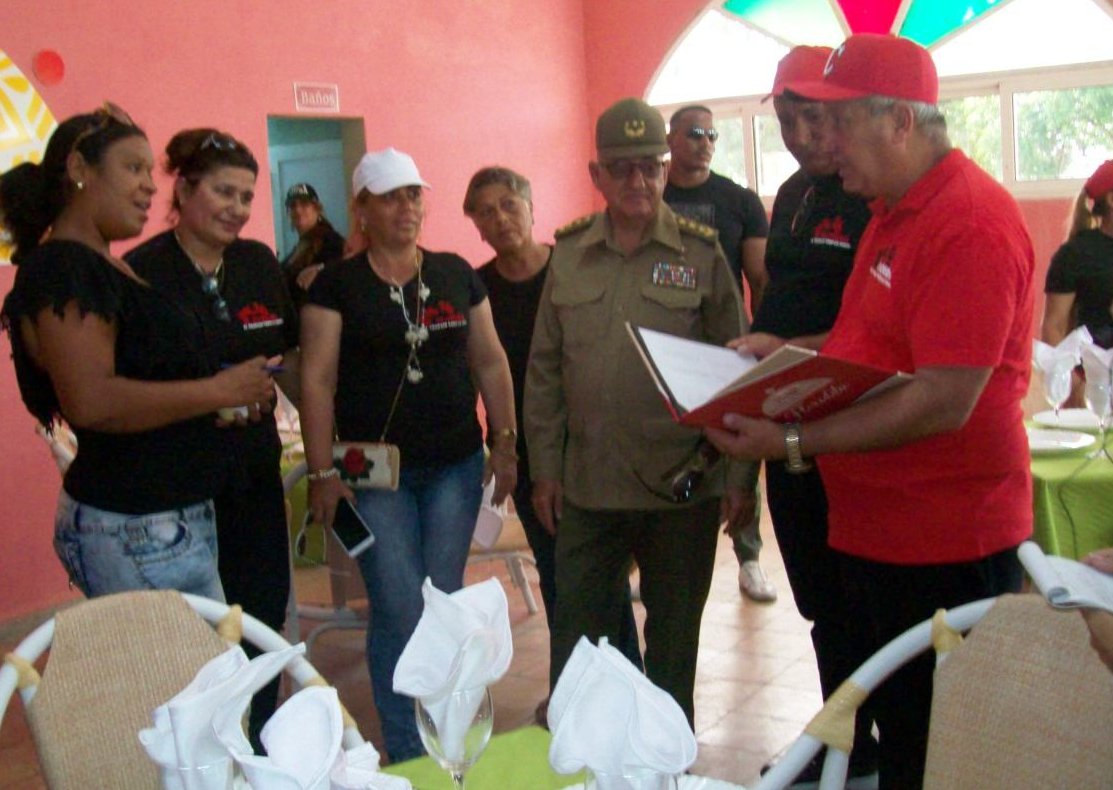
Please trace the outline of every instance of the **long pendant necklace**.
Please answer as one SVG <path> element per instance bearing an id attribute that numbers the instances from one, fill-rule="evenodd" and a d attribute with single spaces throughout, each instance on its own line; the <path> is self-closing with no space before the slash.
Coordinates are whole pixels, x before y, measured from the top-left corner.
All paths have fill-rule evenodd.
<path id="1" fill-rule="evenodd" d="M 406 326 L 404 337 L 410 348 L 406 364 L 406 378 L 410 383 L 417 384 L 424 378 L 417 352 L 429 336 L 429 331 L 424 322 L 426 302 L 431 292 L 423 280 L 422 258 L 420 249 L 415 256 L 416 286 L 415 312 L 412 318 L 405 301 L 404 286 L 399 284 L 393 277 L 386 277 L 390 288 L 390 300 L 400 305 Z M 375 269 L 371 251 L 367 252 L 368 260 L 374 271 Z"/>

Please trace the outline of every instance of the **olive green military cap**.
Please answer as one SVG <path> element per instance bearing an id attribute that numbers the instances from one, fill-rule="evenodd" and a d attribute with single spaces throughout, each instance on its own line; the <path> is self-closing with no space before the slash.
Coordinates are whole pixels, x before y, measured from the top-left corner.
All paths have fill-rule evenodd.
<path id="1" fill-rule="evenodd" d="M 596 149 L 600 159 L 609 159 L 656 156 L 669 152 L 664 120 L 659 112 L 642 100 L 634 98 L 626 98 L 617 102 L 601 114 L 596 125 Z"/>

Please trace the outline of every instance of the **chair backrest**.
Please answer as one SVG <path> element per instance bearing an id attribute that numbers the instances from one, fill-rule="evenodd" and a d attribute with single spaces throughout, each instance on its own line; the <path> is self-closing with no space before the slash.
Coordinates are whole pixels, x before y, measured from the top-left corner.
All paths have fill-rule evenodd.
<path id="1" fill-rule="evenodd" d="M 1053 609 L 1039 595 L 1003 596 L 936 673 L 924 787 L 950 790 L 1031 787 L 1107 788 L 1113 786 L 1113 676 L 1090 647 L 1087 629 L 1078 613 Z"/>
<path id="2" fill-rule="evenodd" d="M 0 718 L 15 684 L 16 664 L 23 664 L 21 690 L 30 727 L 46 781 L 51 788 L 160 788 L 158 769 L 139 744 L 138 731 L 151 725 L 151 712 L 186 686 L 205 662 L 227 649 L 228 643 L 238 641 L 239 633 L 265 651 L 288 647 L 286 640 L 254 618 L 239 613 L 239 608 L 173 591 L 135 591 L 86 600 L 57 614 L 54 620 L 37 630 L 16 649 L 17 660 L 7 659 L 0 673 Z M 299 657 L 288 669 L 300 685 L 323 684 L 312 666 Z M 40 682 L 36 686 L 30 665 L 48 645 L 51 653 Z M 345 744 L 354 745 L 363 741 L 348 716 Z"/>

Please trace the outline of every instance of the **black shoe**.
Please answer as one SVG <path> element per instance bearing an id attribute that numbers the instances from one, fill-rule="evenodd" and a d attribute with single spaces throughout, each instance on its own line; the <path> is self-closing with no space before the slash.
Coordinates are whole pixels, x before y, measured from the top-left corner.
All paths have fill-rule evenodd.
<path id="1" fill-rule="evenodd" d="M 847 790 L 875 790 L 878 786 L 877 765 L 875 757 L 860 758 L 856 760 L 852 751 L 848 767 Z M 795 790 L 808 790 L 817 786 L 821 778 L 825 756 L 825 749 L 821 749 L 797 776 L 789 787 Z M 774 766 L 781 756 L 779 755 L 761 768 L 762 777 Z"/>

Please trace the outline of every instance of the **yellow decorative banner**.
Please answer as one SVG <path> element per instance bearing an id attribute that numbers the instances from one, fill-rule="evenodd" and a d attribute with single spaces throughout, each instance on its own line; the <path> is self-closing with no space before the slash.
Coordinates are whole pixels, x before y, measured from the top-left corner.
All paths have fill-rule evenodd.
<path id="1" fill-rule="evenodd" d="M 55 118 L 28 78 L 21 72 L 4 52 L 0 49 L 0 172 L 4 172 L 26 161 L 37 162 L 41 161 L 47 142 L 57 125 Z M 0 265 L 7 264 L 11 258 L 10 235 L 0 225 Z"/>

